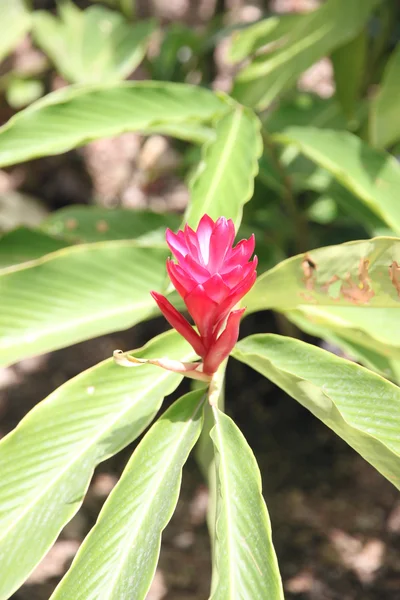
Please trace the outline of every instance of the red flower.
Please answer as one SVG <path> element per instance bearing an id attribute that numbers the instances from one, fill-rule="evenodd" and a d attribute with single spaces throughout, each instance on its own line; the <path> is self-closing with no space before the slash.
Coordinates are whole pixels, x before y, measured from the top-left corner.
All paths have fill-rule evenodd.
<path id="1" fill-rule="evenodd" d="M 255 246 L 254 234 L 247 240 L 242 240 L 233 248 L 235 229 L 232 220 L 221 217 L 215 222 L 207 215 L 203 215 L 196 232 L 187 225 L 175 235 L 169 228 L 166 234 L 167 242 L 178 263 L 167 259 L 167 271 L 174 286 L 183 299 L 199 333 L 197 333 L 189 323 L 164 296 L 156 292 L 151 292 L 161 311 L 169 322 L 192 346 L 195 351 L 203 360 L 203 372 L 209 374 L 214 373 L 233 348 L 238 338 L 240 318 L 246 308 L 233 310 L 234 306 L 241 300 L 254 284 L 256 277 L 257 257 L 249 262 Z"/>

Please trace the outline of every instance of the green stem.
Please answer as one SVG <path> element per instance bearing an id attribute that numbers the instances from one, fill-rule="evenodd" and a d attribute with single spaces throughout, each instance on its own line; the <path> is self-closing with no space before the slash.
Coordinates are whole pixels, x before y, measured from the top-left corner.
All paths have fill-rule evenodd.
<path id="1" fill-rule="evenodd" d="M 210 434 L 211 430 L 215 424 L 211 402 L 215 402 L 214 406 L 218 406 L 223 412 L 224 408 L 224 379 L 227 361 L 226 359 L 220 366 L 218 370 L 215 374 L 209 388 L 209 402 L 205 407 L 203 428 L 195 448 L 195 458 L 207 483 L 209 491 L 209 495 L 207 517 L 207 523 L 211 540 L 211 547 L 213 547 L 213 542 L 215 534 L 216 498 L 216 476 L 214 446 Z"/>
<path id="2" fill-rule="evenodd" d="M 283 185 L 283 191 L 281 197 L 286 209 L 288 215 L 292 221 L 295 231 L 295 238 L 296 248 L 299 253 L 306 251 L 308 247 L 308 231 L 307 220 L 298 207 L 292 185 L 291 179 L 282 163 L 274 145 L 266 131 L 262 128 L 262 135 L 265 149 L 267 150 L 273 162 L 275 167 L 281 178 Z"/>

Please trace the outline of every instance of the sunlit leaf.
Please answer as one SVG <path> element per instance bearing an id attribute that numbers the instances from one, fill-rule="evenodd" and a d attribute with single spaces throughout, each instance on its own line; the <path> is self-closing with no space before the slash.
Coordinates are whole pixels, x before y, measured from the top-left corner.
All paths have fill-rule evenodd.
<path id="1" fill-rule="evenodd" d="M 145 81 L 141 82 L 126 82 L 110 85 L 75 86 L 59 90 L 50 94 L 16 115 L 0 129 L 0 167 L 28 160 L 40 156 L 61 153 L 99 138 L 114 136 L 128 131 L 149 132 L 169 130 L 173 129 L 178 136 L 181 131 L 185 140 L 193 130 L 197 141 L 199 132 L 193 125 L 209 122 L 226 112 L 228 107 L 224 100 L 206 89 L 183 84 Z M 184 128 L 187 121 L 188 129 Z"/>
<path id="2" fill-rule="evenodd" d="M 14 48 L 29 29 L 31 25 L 31 20 L 30 15 L 27 11 L 23 0 L 0 0 L 1 27 L 0 46 L 0 60 L 3 60 L 7 55 Z"/>
<path id="3" fill-rule="evenodd" d="M 145 599 L 154 574 L 160 550 L 161 534 L 171 517 L 178 499 L 183 466 L 200 433 L 202 422 L 202 410 L 205 398 L 204 390 L 198 390 L 185 395 L 166 411 L 162 417 L 154 424 L 136 449 L 121 477 L 105 504 L 94 527 L 83 543 L 69 571 L 52 596 L 52 600 L 85 600 L 103 597 L 109 600 Z"/>
<path id="4" fill-rule="evenodd" d="M 269 334 L 260 334 L 246 338 L 239 342 L 233 355 L 270 379 L 298 401 L 341 437 L 400 490 L 400 441 L 398 433 L 400 429 L 400 388 L 374 373 L 354 363 L 308 344 L 291 338 Z"/>
<path id="5" fill-rule="evenodd" d="M 270 52 L 258 56 L 237 75 L 233 91 L 233 96 L 242 103 L 262 109 L 266 108 L 283 92 L 289 88 L 294 86 L 299 76 L 316 62 L 355 37 L 365 26 L 372 12 L 381 0 L 364 0 L 360 2 L 348 2 L 348 0 L 328 0 L 318 9 L 309 13 L 298 20 L 283 39 L 281 44 Z"/>
<path id="6" fill-rule="evenodd" d="M 327 170 L 335 176 L 339 182 L 353 193 L 371 209 L 395 231 L 400 233 L 400 212 L 398 206 L 398 191 L 400 184 L 400 166 L 396 159 L 390 155 L 372 148 L 355 135 L 344 131 L 322 130 L 312 127 L 289 127 L 280 134 L 273 136 L 277 141 L 286 144 L 292 144 L 313 161 Z"/>
<path id="7" fill-rule="evenodd" d="M 33 24 L 33 35 L 35 41 L 51 59 L 60 73 L 71 83 L 101 83 L 120 80 L 129 75 L 138 65 L 144 57 L 150 36 L 156 27 L 154 21 L 141 21 L 133 25 L 128 23 L 120 13 L 98 5 L 92 6 L 82 12 L 74 3 L 65 0 L 60 5 L 58 18 L 47 11 L 38 11 L 34 13 Z"/>
<path id="8" fill-rule="evenodd" d="M 300 13 L 291 13 L 278 16 L 275 15 L 252 24 L 233 32 L 228 57 L 233 62 L 238 62 L 245 59 L 266 45 L 279 41 L 290 32 L 292 28 L 299 25 L 301 21 L 307 17 Z"/>
<path id="9" fill-rule="evenodd" d="M 237 227 L 240 223 L 243 205 L 251 198 L 254 187 L 254 179 L 258 171 L 258 159 L 262 151 L 262 142 L 258 118 L 251 112 L 238 106 L 220 120 L 216 126 L 216 139 L 205 145 L 201 163 L 190 184 L 191 192 L 191 201 L 184 219 L 194 228 L 204 213 L 215 219 L 222 215 L 233 220 Z"/>
<path id="10" fill-rule="evenodd" d="M 149 293 L 151 289 L 162 290 L 165 282 L 165 259 L 168 253 L 163 247 L 157 248 L 134 241 L 111 241 L 65 248 L 23 265 L 3 270 L 0 274 L 0 364 L 10 364 L 24 357 L 62 347 L 109 332 L 127 328 L 155 313 L 154 302 Z"/>
<path id="11" fill-rule="evenodd" d="M 301 310 L 296 311 L 289 311 L 284 314 L 287 318 L 302 330 L 311 335 L 322 339 L 333 347 L 337 347 L 347 356 L 357 361 L 392 381 L 397 381 L 398 375 L 395 365 L 396 359 L 390 358 L 387 346 L 379 345 L 371 337 L 368 341 L 367 333 L 360 336 L 360 332 L 349 328 L 337 326 L 336 328 L 328 323 L 324 324 L 321 321 L 317 322 L 310 314 L 309 319 Z"/>
<path id="12" fill-rule="evenodd" d="M 277 308 L 281 310 L 293 309 L 303 305 L 309 305 L 317 308 L 326 306 L 339 307 L 350 307 L 359 306 L 375 308 L 400 308 L 400 239 L 383 237 L 364 241 L 351 242 L 339 245 L 320 248 L 285 260 L 259 277 L 255 285 L 246 297 L 246 304 L 249 311 Z"/>
<path id="13" fill-rule="evenodd" d="M 214 408 L 215 426 L 210 432 L 215 446 L 217 461 L 217 515 L 215 545 L 213 556 L 214 563 L 212 589 L 210 600 L 252 600 L 256 598 L 268 598 L 268 600 L 283 600 L 283 590 L 271 537 L 271 527 L 267 510 L 261 491 L 261 479 L 257 463 L 251 450 L 242 434 L 233 421 L 218 409 Z"/>
<path id="14" fill-rule="evenodd" d="M 172 392 L 181 380 L 179 375 L 148 365 L 135 369 L 126 369 L 115 364 L 111 358 L 67 382 L 31 411 L 13 432 L 0 442 L 0 466 L 2 474 L 0 484 L 0 562 L 1 566 L 0 597 L 5 600 L 18 588 L 51 546 L 62 528 L 79 509 L 96 465 L 116 453 L 136 438 L 156 415 L 164 396 Z M 191 360 L 193 353 L 185 341 L 172 331 L 153 340 L 141 350 L 134 352 L 137 357 L 155 357 L 166 354 L 171 358 Z"/>
<path id="15" fill-rule="evenodd" d="M 379 148 L 383 148 L 392 144 L 400 139 L 400 115 L 399 108 L 400 86 L 400 44 L 398 44 L 388 61 L 377 95 L 371 104 L 370 117 L 370 140 L 373 145 Z"/>

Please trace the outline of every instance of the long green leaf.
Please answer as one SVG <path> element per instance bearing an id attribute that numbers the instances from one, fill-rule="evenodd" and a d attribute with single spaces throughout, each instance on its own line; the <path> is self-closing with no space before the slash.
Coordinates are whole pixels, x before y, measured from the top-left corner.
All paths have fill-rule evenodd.
<path id="1" fill-rule="evenodd" d="M 255 114 L 250 111 L 238 106 L 216 123 L 216 139 L 205 145 L 202 161 L 190 184 L 191 192 L 191 199 L 185 219 L 191 226 L 195 227 L 203 214 L 207 214 L 215 219 L 222 215 L 233 220 L 238 228 L 241 220 L 243 205 L 251 198 L 254 187 L 254 179 L 258 171 L 258 159 L 262 151 L 262 139 L 260 133 L 260 123 Z"/>
<path id="2" fill-rule="evenodd" d="M 73 3 L 64 1 L 60 7 L 60 14 L 58 19 L 46 11 L 35 11 L 33 19 L 33 35 L 35 41 L 51 59 L 61 74 L 71 83 L 100 83 L 117 81 L 129 75 L 143 59 L 151 35 L 156 27 L 154 21 L 142 21 L 134 25 L 129 24 L 120 13 L 101 6 L 92 6 L 82 12 Z"/>
<path id="3" fill-rule="evenodd" d="M 252 289 L 246 297 L 246 304 L 249 311 L 261 310 L 272 308 L 283 310 L 293 309 L 303 305 L 309 305 L 317 308 L 329 306 L 336 307 L 348 307 L 361 306 L 386 309 L 400 309 L 400 239 L 396 238 L 381 237 L 365 241 L 359 241 L 319 248 L 283 261 L 273 268 L 260 276 Z"/>
<path id="4" fill-rule="evenodd" d="M 31 23 L 31 19 L 29 14 L 25 7 L 23 0 L 0 0 L 1 28 L 2 32 L 0 38 L 0 61 L 4 59 L 7 55 L 18 43 L 22 37 L 26 34 L 30 27 Z"/>
<path id="5" fill-rule="evenodd" d="M 313 161 L 330 172 L 347 188 L 366 204 L 394 230 L 400 234 L 400 212 L 398 206 L 398 191 L 400 184 L 400 166 L 394 157 L 370 147 L 358 137 L 349 132 L 322 130 L 311 127 L 290 127 L 274 137 L 277 141 L 286 144 L 292 144 Z"/>
<path id="6" fill-rule="evenodd" d="M 227 103 L 216 95 L 206 89 L 183 84 L 146 81 L 148 82 L 128 82 L 110 85 L 78 86 L 62 89 L 49 95 L 19 113 L 0 129 L 0 167 L 46 155 L 61 153 L 99 138 L 117 135 L 128 131 L 151 132 L 185 124 L 194 125 L 210 121 L 227 111 Z M 182 130 L 177 126 L 176 133 Z"/>
<path id="7" fill-rule="evenodd" d="M 58 250 L 69 245 L 68 241 L 64 239 L 60 239 L 36 230 L 25 227 L 21 227 L 6 233 L 0 237 L 0 269 L 28 261 L 37 259 L 47 254 Z"/>
<path id="8" fill-rule="evenodd" d="M 400 113 L 399 109 L 400 89 L 400 45 L 399 43 L 390 58 L 386 67 L 382 81 L 378 92 L 371 104 L 370 113 L 370 140 L 373 145 L 379 148 L 383 148 L 389 146 L 400 139 Z"/>
<path id="9" fill-rule="evenodd" d="M 133 369 L 124 369 L 109 359 L 67 382 L 31 411 L 14 431 L 0 442 L 0 469 L 2 474 L 0 484 L 0 599 L 5 600 L 18 588 L 54 542 L 61 529 L 79 509 L 95 467 L 100 462 L 113 455 L 135 439 L 154 417 L 164 397 L 176 388 L 181 379 L 179 375 L 148 365 Z M 173 331 L 153 340 L 141 350 L 134 352 L 137 357 L 154 357 L 166 355 L 170 358 L 191 360 L 193 353 L 184 340 Z"/>
<path id="10" fill-rule="evenodd" d="M 51 214 L 41 225 L 41 229 L 52 235 L 57 235 L 74 242 L 95 242 L 105 240 L 134 239 L 141 242 L 161 244 L 165 241 L 165 233 L 167 226 L 174 230 L 179 227 L 180 219 L 178 215 L 165 213 L 161 214 L 144 211 L 117 209 L 109 209 L 96 206 L 72 205 L 59 210 Z"/>
<path id="11" fill-rule="evenodd" d="M 285 36 L 296 26 L 307 17 L 305 14 L 297 13 L 291 13 L 278 16 L 275 15 L 257 22 L 246 27 L 233 31 L 228 57 L 233 62 L 238 62 L 243 60 L 265 46 L 281 40 Z"/>
<path id="12" fill-rule="evenodd" d="M 212 592 L 209 600 L 252 600 L 256 598 L 268 598 L 268 600 L 283 600 L 283 593 L 277 561 L 271 538 L 271 527 L 268 513 L 261 491 L 261 478 L 257 463 L 253 454 L 245 439 L 233 421 L 218 409 L 214 408 L 215 425 L 211 432 L 217 456 L 217 476 L 218 482 L 217 515 Z"/>
<path id="13" fill-rule="evenodd" d="M 363 367 L 308 344 L 290 338 L 269 334 L 261 334 L 246 338 L 238 343 L 233 355 L 270 379 L 298 401 L 341 437 L 400 490 L 400 439 L 398 433 L 400 429 L 400 388 Z"/>
<path id="14" fill-rule="evenodd" d="M 345 339 L 381 353 L 389 358 L 400 359 L 400 312 L 398 308 L 382 308 L 339 306 L 329 306 L 321 307 L 309 305 L 304 305 L 299 307 L 301 315 L 317 326 L 327 327 L 334 333 L 342 335 Z M 291 310 L 287 314 L 290 319 Z"/>
<path id="15" fill-rule="evenodd" d="M 130 327 L 154 313 L 154 302 L 149 293 L 152 289 L 162 291 L 165 280 L 165 259 L 168 253 L 164 248 L 149 247 L 134 241 L 111 241 L 69 247 L 22 265 L 3 270 L 0 274 L 0 364 L 10 364 L 24 357 L 63 347 L 105 333 Z"/>
<path id="16" fill-rule="evenodd" d="M 300 74 L 310 67 L 317 61 L 354 38 L 365 26 L 372 12 L 381 0 L 354 0 L 350 2 L 346 0 L 328 0 L 319 9 L 312 12 L 300 19 L 283 39 L 283 43 L 274 51 L 258 56 L 247 66 L 241 71 L 236 79 L 233 91 L 233 96 L 244 104 L 262 109 L 267 108 L 282 92 L 295 85 Z"/>
<path id="17" fill-rule="evenodd" d="M 396 238 L 376 238 L 366 241 L 345 243 L 341 245 L 321 248 L 287 259 L 259 277 L 255 285 L 246 297 L 245 303 L 249 312 L 271 308 L 287 312 L 289 319 L 292 311 L 298 312 L 312 324 L 328 328 L 334 333 L 342 335 L 348 340 L 383 353 L 391 358 L 400 358 L 400 241 Z"/>
<path id="18" fill-rule="evenodd" d="M 398 375 L 395 365 L 396 359 L 391 359 L 387 346 L 382 347 L 370 338 L 366 344 L 367 335 L 360 335 L 360 331 L 349 330 L 344 327 L 335 327 L 315 322 L 315 319 L 309 318 L 300 311 L 290 311 L 284 314 L 288 319 L 297 325 L 301 329 L 310 335 L 321 338 L 329 343 L 343 350 L 349 356 L 388 379 L 392 381 L 397 381 Z M 397 351 L 399 356 L 400 359 L 400 352 Z"/>
<path id="19" fill-rule="evenodd" d="M 354 118 L 362 89 L 363 80 L 365 73 L 368 45 L 368 35 L 365 27 L 361 32 L 346 44 L 336 49 L 331 58 L 334 70 L 335 86 L 336 95 L 345 113 L 349 119 Z"/>
<path id="20" fill-rule="evenodd" d="M 144 600 L 153 578 L 160 550 L 161 534 L 171 517 L 178 499 L 183 466 L 200 433 L 202 424 L 202 410 L 205 398 L 204 390 L 198 390 L 185 395 L 171 406 L 161 418 L 154 424 L 136 449 L 119 482 L 110 495 L 103 508 L 96 524 L 83 543 L 69 571 L 52 596 L 52 600 L 125 600 L 129 598 Z"/>

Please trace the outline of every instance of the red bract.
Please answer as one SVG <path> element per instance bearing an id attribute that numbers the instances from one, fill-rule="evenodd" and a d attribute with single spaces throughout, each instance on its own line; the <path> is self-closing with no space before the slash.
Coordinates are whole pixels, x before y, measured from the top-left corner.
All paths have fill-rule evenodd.
<path id="1" fill-rule="evenodd" d="M 255 242 L 253 234 L 248 240 L 242 240 L 233 248 L 235 229 L 232 220 L 221 217 L 215 222 L 207 215 L 203 215 L 196 232 L 186 225 L 184 230 L 175 234 L 168 229 L 166 235 L 167 242 L 178 263 L 168 259 L 167 270 L 173 284 L 183 300 L 198 330 L 198 334 L 189 323 L 164 296 L 155 292 L 151 292 L 161 311 L 169 322 L 192 346 L 195 351 L 203 360 L 203 372 L 209 374 L 214 373 L 223 360 L 229 355 L 238 338 L 240 318 L 245 308 L 232 310 L 254 284 L 256 277 L 257 256 L 248 262 L 254 251 Z"/>

